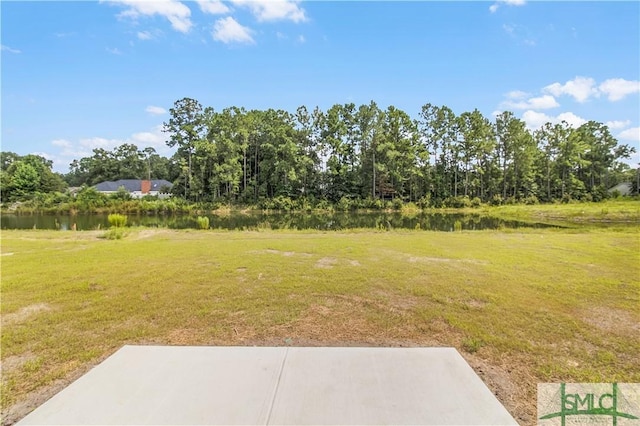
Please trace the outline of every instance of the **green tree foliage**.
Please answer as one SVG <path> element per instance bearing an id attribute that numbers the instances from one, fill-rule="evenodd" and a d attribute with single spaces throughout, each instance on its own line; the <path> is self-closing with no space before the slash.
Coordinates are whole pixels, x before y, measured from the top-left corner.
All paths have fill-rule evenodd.
<path id="1" fill-rule="evenodd" d="M 197 198 L 204 190 L 201 186 L 202 182 L 193 182 L 193 156 L 198 143 L 204 139 L 205 123 L 202 105 L 197 100 L 189 98 L 184 98 L 174 103 L 174 107 L 170 109 L 171 118 L 163 127 L 163 131 L 170 134 L 170 138 L 167 144 L 170 147 L 177 147 L 176 159 L 181 162 L 180 173 L 180 180 L 176 186 L 176 189 L 182 189 L 185 198 L 192 200 Z"/>
<path id="2" fill-rule="evenodd" d="M 37 155 L 31 155 L 22 156 L 12 153 L 2 153 L 2 163 L 0 171 L 0 181 L 2 189 L 2 202 L 31 199 L 40 194 L 60 192 L 65 191 L 66 185 L 61 175 L 52 171 L 53 162 Z"/>
<path id="3" fill-rule="evenodd" d="M 422 206 L 460 206 L 487 203 L 587 200 L 598 200 L 608 196 L 607 189 L 621 182 L 638 182 L 637 172 L 620 161 L 634 153 L 634 148 L 618 143 L 605 125 L 592 121 L 574 129 L 566 123 L 547 123 L 533 133 L 509 111 L 502 112 L 492 121 L 477 110 L 456 115 L 448 106 L 423 105 L 417 121 L 393 105 L 382 111 L 373 101 L 365 105 L 337 104 L 324 111 L 301 106 L 293 113 L 281 110 L 247 110 L 235 106 L 216 111 L 189 97 L 175 101 L 170 120 L 163 127 L 168 136 L 167 145 L 176 150 L 172 158 L 161 157 L 151 148 L 140 149 L 132 144 L 124 144 L 112 150 L 95 149 L 92 156 L 74 160 L 66 179 L 71 186 L 94 185 L 102 181 L 124 179 L 166 179 L 174 183 L 173 193 L 189 201 L 254 203 L 272 208 L 308 208 L 312 205 L 328 206 L 332 203 L 342 209 L 362 207 L 375 208 L 410 201 Z M 0 158 L 0 179 L 3 201 L 28 198 L 34 194 L 60 191 L 65 187 L 59 175 L 51 172 L 51 162 L 39 156 L 24 156 L 4 151 Z M 86 205 L 100 205 L 104 200 L 86 188 L 78 195 Z"/>
<path id="4" fill-rule="evenodd" d="M 121 179 L 160 179 L 173 180 L 174 176 L 171 170 L 171 161 L 157 154 L 154 148 L 148 147 L 141 150 L 134 144 L 123 144 L 110 151 L 100 148 L 94 149 L 92 156 L 73 161 L 70 165 L 70 171 L 65 177 L 66 182 L 71 186 L 94 185 L 106 181 L 115 181 Z"/>

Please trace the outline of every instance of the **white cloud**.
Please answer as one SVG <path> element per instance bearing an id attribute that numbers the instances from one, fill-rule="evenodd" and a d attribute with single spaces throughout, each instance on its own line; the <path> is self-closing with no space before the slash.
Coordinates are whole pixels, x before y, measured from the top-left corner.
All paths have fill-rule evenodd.
<path id="1" fill-rule="evenodd" d="M 216 21 L 212 35 L 213 39 L 225 43 L 234 43 L 232 42 L 251 44 L 256 43 L 252 37 L 252 30 L 239 24 L 233 17 L 226 17 Z"/>
<path id="2" fill-rule="evenodd" d="M 236 5 L 248 8 L 258 21 L 266 21 L 289 20 L 297 23 L 307 21 L 305 10 L 300 7 L 298 0 L 230 0 Z"/>
<path id="3" fill-rule="evenodd" d="M 640 81 L 629 81 L 621 78 L 607 79 L 599 85 L 599 90 L 603 93 L 607 95 L 610 101 L 617 101 L 622 99 L 626 96 L 640 91 Z"/>
<path id="4" fill-rule="evenodd" d="M 622 129 L 630 125 L 632 121 L 628 120 L 623 121 L 619 120 L 616 120 L 612 121 L 608 121 L 604 124 L 610 129 Z"/>
<path id="5" fill-rule="evenodd" d="M 80 139 L 79 144 L 83 147 L 91 149 L 96 149 L 100 148 L 107 149 L 111 149 L 119 145 L 120 140 L 114 139 L 109 139 L 98 137 L 92 137 L 90 138 L 86 138 Z"/>
<path id="6" fill-rule="evenodd" d="M 51 142 L 52 145 L 64 148 L 70 148 L 72 145 L 73 144 L 69 141 L 64 139 L 56 139 Z"/>
<path id="7" fill-rule="evenodd" d="M 21 51 L 17 49 L 15 49 L 5 45 L 0 45 L 0 49 L 1 51 L 5 51 L 9 53 L 17 54 L 21 53 Z"/>
<path id="8" fill-rule="evenodd" d="M 510 99 L 516 100 L 520 100 L 525 98 L 529 96 L 529 93 L 523 91 L 515 90 L 507 93 L 505 96 Z"/>
<path id="9" fill-rule="evenodd" d="M 230 9 L 224 4 L 218 0 L 197 0 L 201 10 L 205 13 L 217 15 L 215 14 L 222 14 L 229 13 Z"/>
<path id="10" fill-rule="evenodd" d="M 106 50 L 108 52 L 115 55 L 122 55 L 122 52 L 117 48 L 111 48 L 107 47 Z"/>
<path id="11" fill-rule="evenodd" d="M 568 95 L 572 96 L 578 102 L 583 103 L 591 97 L 594 96 L 598 96 L 598 91 L 595 85 L 595 80 L 592 78 L 578 76 L 571 80 L 567 81 L 564 85 L 557 82 L 543 88 L 543 92 L 551 94 L 555 96 Z"/>
<path id="12" fill-rule="evenodd" d="M 162 125 L 158 125 L 146 131 L 138 132 L 132 134 L 128 138 L 120 139 L 111 139 L 100 137 L 82 138 L 75 142 L 64 139 L 57 139 L 52 141 L 51 144 L 57 151 L 46 153 L 46 158 L 51 159 L 54 163 L 54 170 L 64 173 L 68 171 L 69 164 L 74 160 L 78 160 L 84 157 L 89 157 L 93 155 L 92 150 L 100 148 L 109 151 L 123 144 L 134 144 L 140 149 L 147 147 L 151 147 L 155 148 L 158 154 L 167 157 L 172 155 L 175 150 L 170 148 L 166 145 L 167 135 L 162 132 Z"/>
<path id="13" fill-rule="evenodd" d="M 503 24 L 503 28 L 505 31 L 506 32 L 511 35 L 514 34 L 515 30 L 515 25 Z"/>
<path id="14" fill-rule="evenodd" d="M 553 96 L 549 95 L 543 95 L 543 96 L 531 98 L 527 100 L 515 101 L 510 100 L 503 102 L 503 106 L 507 108 L 520 109 L 529 109 L 533 110 L 548 109 L 560 106 Z"/>
<path id="15" fill-rule="evenodd" d="M 158 147 L 163 146 L 166 140 L 166 136 L 156 130 L 157 131 L 151 132 L 142 132 L 134 133 L 131 137 L 131 141 L 135 144 L 141 148 L 149 146 Z"/>
<path id="16" fill-rule="evenodd" d="M 528 110 L 522 114 L 522 119 L 530 130 L 536 130 L 538 129 L 548 122 L 554 124 L 564 121 L 571 127 L 576 128 L 588 121 L 570 112 L 562 113 L 555 117 L 542 113 L 530 110 Z"/>
<path id="17" fill-rule="evenodd" d="M 633 127 L 635 128 L 630 128 L 619 133 L 617 137 L 619 139 L 631 141 L 640 143 L 640 127 Z"/>
<path id="18" fill-rule="evenodd" d="M 186 33 L 190 30 L 193 25 L 190 19 L 191 11 L 186 5 L 176 0 L 149 1 L 133 0 L 109 0 L 108 3 L 121 5 L 129 7 L 117 16 L 122 17 L 136 19 L 142 16 L 149 16 L 158 15 L 167 19 L 171 24 L 172 28 L 179 32 Z"/>
<path id="19" fill-rule="evenodd" d="M 565 121 L 566 122 L 570 125 L 570 127 L 576 128 L 587 122 L 588 121 L 578 116 L 571 112 L 560 113 L 556 118 L 557 122 Z"/>
<path id="20" fill-rule="evenodd" d="M 631 94 L 640 92 L 640 81 L 631 81 L 620 78 L 607 79 L 598 86 L 593 78 L 577 76 L 572 80 L 567 81 L 564 85 L 557 82 L 543 88 L 544 92 L 549 93 L 555 96 L 568 95 L 572 96 L 575 100 L 582 103 L 593 97 L 598 97 L 602 94 L 606 95 L 610 101 L 618 101 Z"/>
<path id="21" fill-rule="evenodd" d="M 530 32 L 527 27 L 517 24 L 503 24 L 502 27 L 505 32 L 514 40 L 527 46 L 536 46 L 536 41 L 530 36 Z"/>
<path id="22" fill-rule="evenodd" d="M 535 112 L 535 111 L 530 110 L 523 113 L 522 119 L 530 130 L 536 130 L 538 129 L 548 122 L 554 123 L 555 119 L 554 118 L 544 113 Z"/>
<path id="23" fill-rule="evenodd" d="M 298 40 L 299 44 L 300 42 L 301 44 L 306 42 L 306 37 L 305 39 L 304 35 L 299 35 Z"/>
<path id="24" fill-rule="evenodd" d="M 53 161 L 54 157 L 51 155 L 45 152 L 43 152 L 35 151 L 30 154 L 40 156 L 48 160 Z"/>
<path id="25" fill-rule="evenodd" d="M 153 38 L 153 35 L 148 31 L 141 31 L 137 33 L 137 35 L 138 39 L 143 40 L 149 40 Z"/>
<path id="26" fill-rule="evenodd" d="M 526 0 L 498 0 L 498 1 L 490 6 L 489 9 L 491 13 L 494 13 L 499 9 L 500 5 L 517 6 L 521 6 L 526 4 Z"/>
<path id="27" fill-rule="evenodd" d="M 144 110 L 148 113 L 154 115 L 161 115 L 166 114 L 167 111 L 164 108 L 156 106 L 149 106 Z"/>

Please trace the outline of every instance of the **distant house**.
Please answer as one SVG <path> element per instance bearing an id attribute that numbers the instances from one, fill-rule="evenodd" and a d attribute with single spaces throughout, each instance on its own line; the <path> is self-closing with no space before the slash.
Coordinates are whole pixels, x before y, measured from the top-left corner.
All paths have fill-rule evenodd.
<path id="1" fill-rule="evenodd" d="M 102 182 L 94 186 L 97 191 L 106 194 L 112 194 L 117 192 L 122 187 L 134 198 L 141 198 L 147 195 L 156 196 L 160 198 L 166 198 L 170 196 L 169 192 L 174 184 L 164 179 L 154 180 L 124 179 L 114 181 L 110 181 Z"/>
<path id="2" fill-rule="evenodd" d="M 618 194 L 623 196 L 627 196 L 632 194 L 632 183 L 630 182 L 623 182 L 611 188 L 606 191 L 610 194 L 618 193 Z"/>

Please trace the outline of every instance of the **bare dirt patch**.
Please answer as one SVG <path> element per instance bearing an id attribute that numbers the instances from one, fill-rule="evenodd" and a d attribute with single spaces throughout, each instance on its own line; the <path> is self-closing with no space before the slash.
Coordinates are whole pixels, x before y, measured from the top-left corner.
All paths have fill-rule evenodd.
<path id="1" fill-rule="evenodd" d="M 150 238 L 158 235 L 165 234 L 169 233 L 169 230 L 163 229 L 145 229 L 136 233 L 135 236 L 131 239 L 136 240 L 138 240 Z"/>
<path id="2" fill-rule="evenodd" d="M 461 352 L 465 359 L 492 392 L 516 420 L 520 424 L 535 424 L 535 400 L 531 401 L 532 395 L 528 395 L 522 386 L 517 385 L 523 381 L 516 372 L 504 365 L 496 365 L 475 355 Z M 536 383 L 535 379 L 531 378 L 532 383 Z"/>
<path id="3" fill-rule="evenodd" d="M 7 426 L 14 424 L 38 407 L 50 399 L 65 388 L 104 360 L 114 352 L 106 353 L 94 362 L 86 364 L 78 368 L 73 369 L 71 373 L 65 376 L 65 378 L 56 380 L 50 384 L 28 394 L 25 398 L 20 400 L 8 407 L 2 407 L 0 417 L 2 425 Z M 31 359 L 23 361 L 27 362 Z"/>
<path id="4" fill-rule="evenodd" d="M 488 264 L 488 262 L 475 259 L 462 259 L 444 258 L 432 257 L 412 256 L 407 257 L 407 261 L 411 263 L 466 263 L 480 265 L 484 264 Z"/>
<path id="5" fill-rule="evenodd" d="M 298 256 L 307 257 L 311 257 L 311 254 L 307 253 L 300 253 L 293 251 L 284 251 L 273 249 L 266 249 L 264 250 L 254 250 L 249 252 L 249 253 L 254 254 L 275 254 L 280 255 L 286 257 Z"/>
<path id="6" fill-rule="evenodd" d="M 18 312 L 3 315 L 3 322 L 6 324 L 20 323 L 33 316 L 39 313 L 52 310 L 52 309 L 48 304 L 44 303 L 40 303 L 27 306 L 17 311 Z"/>
<path id="7" fill-rule="evenodd" d="M 640 319 L 629 312 L 619 309 L 604 307 L 591 308 L 582 312 L 581 316 L 583 321 L 604 331 L 622 335 L 631 335 L 640 333 Z"/>
<path id="8" fill-rule="evenodd" d="M 314 266 L 317 268 L 324 269 L 330 269 L 334 267 L 338 262 L 338 260 L 334 258 L 330 257 L 325 257 L 320 259 L 319 259 Z"/>
<path id="9" fill-rule="evenodd" d="M 34 354 L 30 352 L 25 352 L 27 353 L 7 357 L 0 362 L 0 375 L 6 374 L 19 369 L 27 362 L 36 360 L 37 358 Z"/>
<path id="10" fill-rule="evenodd" d="M 463 304 L 467 307 L 473 309 L 482 309 L 487 306 L 488 302 L 476 299 L 469 299 L 463 302 Z"/>
<path id="11" fill-rule="evenodd" d="M 204 331 L 200 329 L 184 328 L 170 331 L 166 337 L 168 344 L 173 345 L 186 345 L 203 344 L 205 337 Z"/>
<path id="12" fill-rule="evenodd" d="M 415 307 L 418 303 L 418 298 L 414 296 L 402 295 L 389 292 L 385 291 L 376 291 L 374 294 L 381 297 L 385 299 L 385 305 L 388 305 L 392 311 L 394 310 L 405 311 L 409 310 Z"/>

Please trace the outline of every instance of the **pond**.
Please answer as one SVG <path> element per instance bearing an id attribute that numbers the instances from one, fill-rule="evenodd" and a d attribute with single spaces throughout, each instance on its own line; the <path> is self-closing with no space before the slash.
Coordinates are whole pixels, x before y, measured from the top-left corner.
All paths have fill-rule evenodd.
<path id="1" fill-rule="evenodd" d="M 485 216 L 442 213 L 418 213 L 414 215 L 382 212 L 366 213 L 329 213 L 323 212 L 269 213 L 256 212 L 252 213 L 233 213 L 221 215 L 208 215 L 211 229 L 238 230 L 265 229 L 295 229 L 340 230 L 359 228 L 378 229 L 415 229 L 444 231 L 448 232 L 458 230 L 480 230 L 510 228 L 540 228 L 555 227 L 554 225 L 508 220 Z M 104 229 L 109 227 L 107 215 L 26 215 L 2 214 L 0 218 L 1 229 L 14 229 L 87 230 Z M 177 229 L 197 228 L 196 216 L 182 215 L 128 215 L 127 225 L 132 226 Z"/>

